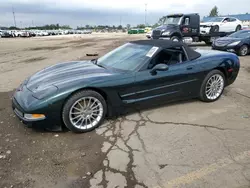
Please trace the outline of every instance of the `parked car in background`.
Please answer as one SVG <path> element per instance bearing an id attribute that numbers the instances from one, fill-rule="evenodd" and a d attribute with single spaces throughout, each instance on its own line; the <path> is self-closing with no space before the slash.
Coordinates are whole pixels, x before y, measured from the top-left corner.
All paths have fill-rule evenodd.
<path id="1" fill-rule="evenodd" d="M 31 37 L 31 35 L 29 31 L 22 31 L 21 37 Z"/>
<path id="2" fill-rule="evenodd" d="M 85 30 L 84 29 L 83 34 L 91 34 L 92 32 L 92 30 Z"/>
<path id="3" fill-rule="evenodd" d="M 153 30 L 149 31 L 146 33 L 146 37 L 149 39 L 153 38 L 152 37 L 152 31 Z"/>
<path id="4" fill-rule="evenodd" d="M 13 37 L 13 35 L 11 31 L 2 31 L 1 37 L 4 38 L 9 38 Z"/>
<path id="5" fill-rule="evenodd" d="M 23 31 L 18 31 L 20 30 L 12 32 L 14 33 L 14 37 L 21 37 L 23 35 Z"/>
<path id="6" fill-rule="evenodd" d="M 242 30 L 234 33 L 226 37 L 223 37 L 216 40 L 214 42 L 212 45 L 212 49 L 219 50 L 235 52 L 239 55 L 242 56 L 249 54 L 250 50 L 250 29 L 248 30 Z"/>
<path id="7" fill-rule="evenodd" d="M 204 27 L 207 26 L 213 26 L 214 33 L 215 32 L 232 32 L 241 30 L 243 26 L 241 21 L 236 18 L 232 17 L 214 17 L 212 18 L 206 22 L 200 24 L 200 32 L 203 33 L 209 33 L 210 31 L 210 27 Z"/>

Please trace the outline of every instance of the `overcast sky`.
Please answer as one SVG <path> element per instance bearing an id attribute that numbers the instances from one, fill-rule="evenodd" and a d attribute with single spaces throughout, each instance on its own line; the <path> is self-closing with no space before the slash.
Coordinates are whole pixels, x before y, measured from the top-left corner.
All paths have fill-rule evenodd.
<path id="1" fill-rule="evenodd" d="M 15 12 L 17 26 L 26 26 L 39 25 L 57 23 L 70 25 L 74 27 L 88 24 L 91 25 L 99 25 L 103 24 L 114 25 L 119 25 L 121 20 L 122 25 L 126 25 L 128 23 L 135 25 L 145 22 L 145 3 L 147 3 L 147 22 L 150 24 L 154 24 L 162 16 L 171 13 L 191 13 L 195 12 L 200 14 L 202 17 L 208 14 L 212 7 L 216 5 L 218 6 L 220 14 L 237 14 L 249 12 L 250 14 L 250 0 L 150 0 L 75 0 L 0 0 L 0 26 L 9 26 L 14 25 L 12 10 L 12 5 Z"/>

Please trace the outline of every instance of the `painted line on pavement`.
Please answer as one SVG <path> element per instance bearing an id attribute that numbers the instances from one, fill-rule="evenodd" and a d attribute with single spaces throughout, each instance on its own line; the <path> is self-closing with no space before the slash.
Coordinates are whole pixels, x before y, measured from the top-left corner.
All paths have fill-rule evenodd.
<path id="1" fill-rule="evenodd" d="M 248 157 L 250 157 L 250 151 L 245 151 L 234 157 L 234 160 L 233 160 L 229 158 L 225 158 L 218 160 L 218 162 L 212 164 L 204 167 L 200 169 L 189 173 L 185 175 L 169 181 L 165 183 L 164 184 L 164 188 L 178 187 L 178 186 L 192 183 L 194 181 L 202 178 L 224 167 L 239 161 L 244 159 Z M 154 188 L 161 188 L 163 187 L 157 186 Z"/>

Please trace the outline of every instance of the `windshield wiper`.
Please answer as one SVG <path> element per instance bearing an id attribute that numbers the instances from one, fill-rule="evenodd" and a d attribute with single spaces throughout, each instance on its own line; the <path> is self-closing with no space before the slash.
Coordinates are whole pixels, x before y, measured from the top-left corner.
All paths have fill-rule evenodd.
<path id="1" fill-rule="evenodd" d="M 92 63 L 97 64 L 98 59 L 92 59 L 91 62 L 94 62 Z"/>
<path id="2" fill-rule="evenodd" d="M 106 69 L 106 67 L 100 64 L 97 64 L 97 62 L 94 64 L 96 65 L 105 69 Z"/>
<path id="3" fill-rule="evenodd" d="M 94 62 L 92 63 L 98 66 L 106 69 L 106 67 L 100 64 L 98 64 L 98 59 L 94 59 L 90 61 Z"/>

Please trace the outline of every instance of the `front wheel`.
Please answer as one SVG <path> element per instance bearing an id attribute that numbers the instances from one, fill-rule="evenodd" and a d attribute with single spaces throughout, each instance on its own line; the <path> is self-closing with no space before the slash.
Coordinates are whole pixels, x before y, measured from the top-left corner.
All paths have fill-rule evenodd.
<path id="1" fill-rule="evenodd" d="M 204 41 L 206 45 L 211 45 L 213 43 L 209 40 L 206 40 Z"/>
<path id="2" fill-rule="evenodd" d="M 225 84 L 225 77 L 223 73 L 221 71 L 217 70 L 214 70 L 209 73 L 208 74 L 203 81 L 202 85 L 200 89 L 200 99 L 205 102 L 212 102 L 218 100 L 222 94 L 224 90 Z"/>
<path id="3" fill-rule="evenodd" d="M 219 32 L 219 27 L 220 26 L 216 25 L 214 27 L 214 32 Z"/>
<path id="4" fill-rule="evenodd" d="M 246 56 L 248 54 L 249 50 L 248 46 L 246 45 L 242 45 L 238 51 L 238 55 L 241 56 Z"/>
<path id="5" fill-rule="evenodd" d="M 84 90 L 78 92 L 70 97 L 66 102 L 63 108 L 62 115 L 63 121 L 68 129 L 72 131 L 73 132 L 79 133 L 88 132 L 100 126 L 104 119 L 106 114 L 107 108 L 106 102 L 104 98 L 98 93 L 92 90 Z"/>
<path id="6" fill-rule="evenodd" d="M 179 42 L 181 41 L 180 37 L 176 36 L 172 36 L 171 39 L 172 41 Z"/>

